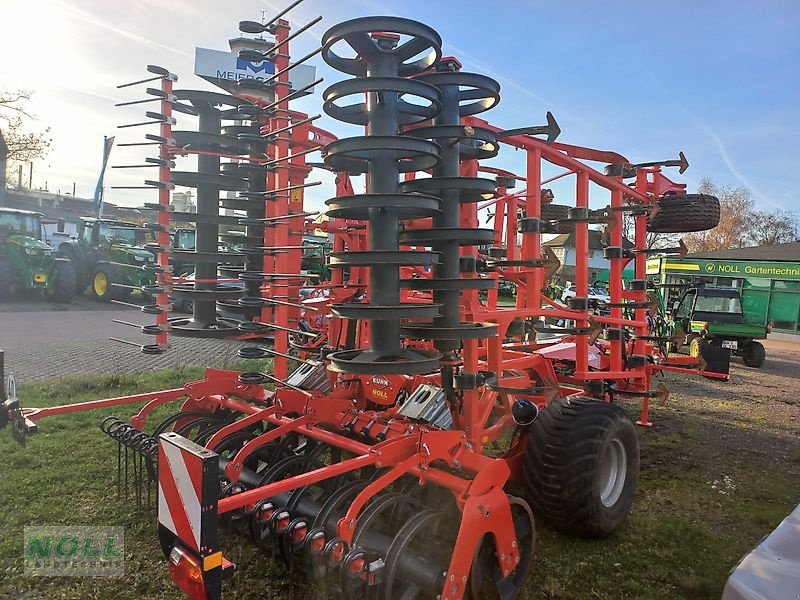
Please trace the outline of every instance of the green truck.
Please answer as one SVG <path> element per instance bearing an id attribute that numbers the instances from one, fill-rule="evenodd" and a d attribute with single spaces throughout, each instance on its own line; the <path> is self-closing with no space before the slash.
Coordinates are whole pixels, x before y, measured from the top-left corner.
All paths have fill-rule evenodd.
<path id="1" fill-rule="evenodd" d="M 62 242 L 58 249 L 61 254 L 68 257 L 76 267 L 78 288 L 82 291 L 89 287 L 93 297 L 99 301 L 109 301 L 113 299 L 124 299 L 136 288 L 154 283 L 155 275 L 146 267 L 154 265 L 154 254 L 143 247 L 145 243 L 152 242 L 152 234 L 149 229 L 137 224 L 109 219 L 101 219 L 82 217 L 78 223 L 78 239 Z"/>
<path id="2" fill-rule="evenodd" d="M 688 288 L 679 300 L 673 304 L 671 312 L 673 327 L 673 335 L 689 346 L 690 354 L 697 357 L 703 355 L 703 345 L 707 344 L 729 350 L 732 355 L 741 356 L 745 365 L 756 368 L 763 366 L 766 354 L 764 346 L 756 340 L 767 338 L 768 326 L 746 319 L 742 309 L 742 299 L 739 291 L 734 288 L 715 288 L 703 286 Z"/>
<path id="3" fill-rule="evenodd" d="M 41 290 L 49 301 L 67 303 L 76 295 L 76 273 L 73 265 L 67 257 L 55 251 L 43 241 L 41 235 L 42 229 L 41 214 L 29 211 L 4 208 L 0 208 L 0 301 L 6 300 L 15 291 Z"/>

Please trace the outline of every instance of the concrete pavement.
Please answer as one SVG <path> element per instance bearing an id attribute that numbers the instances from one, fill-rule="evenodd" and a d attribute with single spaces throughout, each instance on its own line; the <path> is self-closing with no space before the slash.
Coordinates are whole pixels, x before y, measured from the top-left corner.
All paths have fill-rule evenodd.
<path id="1" fill-rule="evenodd" d="M 170 337 L 171 349 L 161 356 L 144 355 L 136 347 L 109 340 L 109 337 L 117 337 L 141 344 L 153 342 L 152 337 L 143 335 L 135 328 L 111 322 L 114 318 L 141 324 L 153 323 L 152 317 L 131 309 L 112 309 L 105 304 L 94 310 L 71 310 L 52 312 L 43 310 L 12 312 L 0 312 L 0 346 L 5 352 L 6 372 L 13 372 L 19 382 L 53 379 L 81 373 L 121 374 L 187 366 L 223 366 L 237 359 L 237 350 L 247 344 L 240 342 Z"/>

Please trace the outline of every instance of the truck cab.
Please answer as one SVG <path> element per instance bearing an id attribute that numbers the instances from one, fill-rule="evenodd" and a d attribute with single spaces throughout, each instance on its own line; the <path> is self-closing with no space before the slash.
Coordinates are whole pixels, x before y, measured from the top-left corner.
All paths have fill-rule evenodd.
<path id="1" fill-rule="evenodd" d="M 740 292 L 733 288 L 715 288 L 700 286 L 687 289 L 679 300 L 673 305 L 672 316 L 674 332 L 678 337 L 684 336 L 684 343 L 688 344 L 691 356 L 701 356 L 704 344 L 730 350 L 731 354 L 741 356 L 745 365 L 757 368 L 761 367 L 765 359 L 765 347 L 756 339 L 765 339 L 767 335 L 767 328 L 761 325 L 748 323 L 743 312 Z"/>

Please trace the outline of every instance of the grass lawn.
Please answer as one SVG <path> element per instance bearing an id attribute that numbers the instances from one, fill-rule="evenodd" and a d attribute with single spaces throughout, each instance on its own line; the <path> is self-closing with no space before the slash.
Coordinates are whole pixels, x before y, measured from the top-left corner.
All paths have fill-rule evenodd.
<path id="1" fill-rule="evenodd" d="M 729 385 L 675 377 L 670 384 L 675 393 L 669 405 L 654 409 L 655 428 L 641 429 L 642 471 L 638 495 L 630 519 L 616 534 L 602 541 L 586 541 L 564 538 L 539 523 L 536 555 L 523 597 L 541 599 L 718 599 L 730 569 L 759 539 L 777 525 L 800 500 L 800 447 L 797 442 L 798 406 L 796 399 L 776 410 L 774 396 L 764 389 L 774 383 L 789 400 L 800 396 L 798 377 L 782 369 L 766 374 L 772 383 L 738 365 Z M 169 580 L 157 541 L 154 510 L 140 510 L 116 497 L 116 444 L 96 427 L 100 419 L 111 413 L 104 411 L 57 417 L 41 421 L 39 433 L 29 439 L 27 447 L 18 447 L 7 430 L 0 433 L 0 598 L 111 598 L 122 599 L 181 598 Z M 120 525 L 125 527 L 126 576 L 118 578 L 35 578 L 22 573 L 23 525 Z M 202 375 L 199 369 L 185 369 L 140 375 L 80 377 L 21 386 L 18 394 L 24 406 L 45 406 L 177 387 Z M 312 598 L 308 585 L 288 579 L 280 563 L 258 555 L 249 542 L 229 535 L 222 542 L 227 555 L 242 568 L 233 581 L 226 584 L 227 598 Z M 130 408 L 112 412 L 126 418 L 135 411 Z"/>

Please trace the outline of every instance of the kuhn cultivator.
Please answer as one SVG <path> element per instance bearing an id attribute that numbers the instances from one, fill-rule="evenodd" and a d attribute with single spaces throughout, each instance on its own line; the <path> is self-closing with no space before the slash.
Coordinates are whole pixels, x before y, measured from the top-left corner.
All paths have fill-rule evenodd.
<path id="1" fill-rule="evenodd" d="M 666 388 L 652 384 L 652 374 L 665 370 L 725 376 L 727 365 L 661 353 L 665 340 L 647 325 L 654 304 L 645 277 L 647 231 L 690 231 L 715 227 L 720 213 L 716 198 L 689 195 L 660 172 L 673 161 L 635 166 L 621 155 L 555 142 L 560 130 L 551 114 L 546 125 L 506 131 L 477 116 L 499 103 L 499 83 L 483 75 L 463 72 L 457 59 L 442 57 L 440 36 L 427 25 L 396 17 L 362 17 L 330 28 L 322 39 L 321 56 L 332 68 L 352 76 L 325 89 L 322 109 L 336 120 L 365 127 L 364 135 L 339 140 L 308 125 L 312 118 L 289 110 L 288 53 L 289 27 L 282 14 L 268 23 L 241 22 L 242 31 L 276 36 L 271 51 L 242 51 L 243 60 L 275 62 L 275 74 L 266 80 L 242 80 L 234 95 L 172 91 L 173 74 L 151 67 L 162 82 L 161 134 L 150 139 L 160 147 L 159 223 L 157 303 L 144 310 L 159 315 L 149 353 L 166 350 L 166 334 L 219 336 L 274 334 L 274 344 L 243 349 L 244 358 L 274 357 L 274 373 L 207 370 L 206 378 L 178 389 L 57 408 L 8 410 L 19 430 L 48 415 L 141 402 L 145 405 L 129 423 L 109 416 L 100 428 L 119 443 L 121 483 L 133 478 L 139 499 L 157 481 L 159 535 L 173 580 L 193 598 L 220 598 L 223 576 L 234 572 L 219 543 L 220 527 L 239 529 L 267 553 L 281 557 L 294 572 L 310 575 L 327 594 L 350 598 L 477 598 L 491 588 L 500 599 L 516 597 L 535 554 L 534 512 L 559 530 L 581 536 L 603 536 L 617 529 L 630 510 L 638 478 L 639 450 L 634 424 L 613 400 L 619 396 L 642 398 L 641 424 L 647 424 L 650 398 L 666 399 Z M 332 280 L 300 303 L 300 238 L 304 226 L 333 233 Z M 577 296 L 564 305 L 541 294 L 559 260 L 542 250 L 543 232 L 575 232 Z M 324 167 L 338 174 L 336 196 L 327 201 L 328 222 L 305 226 L 301 192 L 311 167 L 302 158 L 323 144 Z M 587 302 L 590 223 L 606 227 L 611 303 L 607 314 L 593 314 Z M 168 227 L 175 218 L 197 221 L 197 248 L 187 257 L 199 265 L 193 282 L 173 279 L 169 267 Z M 243 268 L 224 267 L 215 242 L 219 223 L 246 225 Z M 576 179 L 574 205 L 556 205 L 542 187 L 542 164 L 554 164 Z M 169 188 L 178 183 L 198 186 L 197 215 L 170 213 Z M 524 177 L 480 163 L 499 154 L 505 144 L 528 154 Z M 200 115 L 200 133 L 171 130 L 171 109 Z M 170 294 L 195 300 L 192 319 L 168 319 Z M 515 306 L 497 306 L 499 276 L 517 285 Z M 174 157 L 188 152 L 200 155 L 198 172 L 172 172 Z M 222 200 L 223 207 L 246 212 L 246 216 L 219 216 L 219 189 L 239 190 L 239 198 Z M 590 209 L 590 181 L 611 196 L 606 209 Z M 183 402 L 171 417 L 151 426 L 151 412 L 175 401 Z M 635 219 L 634 248 L 623 247 L 622 216 Z M 479 210 L 493 206 L 493 229 L 479 227 Z M 348 174 L 366 174 L 366 192 L 355 193 Z M 637 278 L 623 290 L 622 269 L 632 260 Z M 312 331 L 300 309 L 327 316 Z M 216 317 L 215 301 L 244 319 Z M 225 118 L 251 123 L 222 127 Z M 586 162 L 607 164 L 603 174 Z M 220 154 L 233 160 L 219 168 Z"/>

